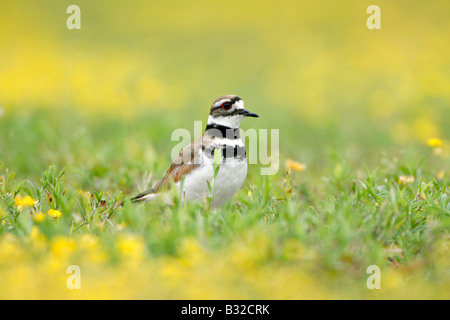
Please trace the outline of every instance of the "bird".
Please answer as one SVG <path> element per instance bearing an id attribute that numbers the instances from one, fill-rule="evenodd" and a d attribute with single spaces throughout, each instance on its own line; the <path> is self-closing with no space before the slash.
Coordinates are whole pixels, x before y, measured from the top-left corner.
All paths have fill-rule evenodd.
<path id="1" fill-rule="evenodd" d="M 195 201 L 202 201 L 211 196 L 210 208 L 214 209 L 223 206 L 240 188 L 246 179 L 247 171 L 247 158 L 244 144 L 240 136 L 239 124 L 247 117 L 259 117 L 259 115 L 244 108 L 244 101 L 236 95 L 224 95 L 214 100 L 210 108 L 207 124 L 202 136 L 183 148 L 173 160 L 164 177 L 147 190 L 131 198 L 131 202 L 142 202 L 151 201 L 163 195 L 167 200 L 169 188 L 174 184 L 179 194 L 186 202 Z M 217 164 L 217 159 L 221 160 Z"/>

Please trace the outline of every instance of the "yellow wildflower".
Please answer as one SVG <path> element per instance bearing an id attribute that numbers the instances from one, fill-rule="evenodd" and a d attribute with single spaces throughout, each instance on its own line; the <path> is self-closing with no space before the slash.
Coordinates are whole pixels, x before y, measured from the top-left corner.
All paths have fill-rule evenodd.
<path id="1" fill-rule="evenodd" d="M 43 221 L 45 218 L 45 214 L 42 212 L 37 212 L 34 216 L 34 218 L 35 222 L 39 223 Z"/>
<path id="2" fill-rule="evenodd" d="M 291 160 L 292 159 L 287 159 L 286 163 L 286 167 L 290 169 L 290 170 L 297 171 L 304 171 L 306 168 L 306 164 L 303 164 L 299 162 Z"/>
<path id="3" fill-rule="evenodd" d="M 61 217 L 62 213 L 60 211 L 53 209 L 49 209 L 48 214 L 48 215 L 57 220 Z"/>
<path id="4" fill-rule="evenodd" d="M 24 197 L 18 196 L 14 198 L 14 206 L 15 206 L 20 210 L 21 210 L 25 207 L 34 207 L 34 205 L 38 202 L 32 198 L 33 197 L 27 195 L 27 196 Z"/>
<path id="5" fill-rule="evenodd" d="M 428 140 L 428 144 L 429 146 L 434 148 L 439 147 L 442 145 L 442 140 L 438 138 L 431 138 L 429 139 Z"/>

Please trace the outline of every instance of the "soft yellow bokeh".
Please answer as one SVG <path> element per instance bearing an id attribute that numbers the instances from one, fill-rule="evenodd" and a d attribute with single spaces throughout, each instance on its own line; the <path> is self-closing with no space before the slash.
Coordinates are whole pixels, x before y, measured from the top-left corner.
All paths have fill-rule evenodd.
<path id="1" fill-rule="evenodd" d="M 383 269 L 381 280 L 382 290 L 370 290 L 366 288 L 365 278 L 347 279 L 354 285 L 341 288 L 330 279 L 318 278 L 313 274 L 295 265 L 276 262 L 264 263 L 270 253 L 266 244 L 269 239 L 265 236 L 250 237 L 244 246 L 238 241 L 225 250 L 217 251 L 208 250 L 198 240 L 191 238 L 182 242 L 179 252 L 176 256 L 149 257 L 143 250 L 142 239 L 122 233 L 117 239 L 117 245 L 120 255 L 114 264 L 109 263 L 106 248 L 94 235 L 84 235 L 73 238 L 59 236 L 49 240 L 33 227 L 28 240 L 27 249 L 15 235 L 7 234 L 0 237 L 0 280 L 2 284 L 0 299 L 67 299 L 71 298 L 90 299 L 129 299 L 138 298 L 167 299 L 266 299 L 275 297 L 279 299 L 310 299 L 381 298 L 398 298 L 413 299 L 425 296 L 431 298 L 448 298 L 444 285 L 440 286 L 424 282 L 422 278 L 411 277 L 407 267 L 397 270 L 391 268 Z M 79 265 L 81 272 L 81 289 L 69 289 L 66 284 L 71 273 L 66 272 L 70 265 Z M 311 261 L 315 255 L 304 248 L 297 242 L 293 242 L 287 254 L 296 256 L 304 261 Z M 36 258 L 41 263 L 34 263 Z"/>
<path id="2" fill-rule="evenodd" d="M 318 130 L 310 136 L 290 138 L 309 140 L 319 132 L 346 132 L 355 125 L 360 126 L 362 135 L 370 136 L 369 128 L 378 128 L 400 146 L 412 142 L 432 147 L 438 161 L 448 155 L 448 124 L 445 117 L 450 102 L 450 36 L 449 1 L 376 1 L 381 10 L 381 30 L 368 30 L 366 24 L 368 3 L 348 0 L 340 1 L 241 1 L 213 2 L 204 0 L 190 1 L 103 1 L 77 0 L 82 16 L 82 30 L 68 30 L 66 9 L 72 2 L 56 0 L 33 1 L 3 0 L 0 6 L 0 117 L 7 113 L 29 115 L 33 109 L 60 110 L 97 116 L 136 117 L 145 112 L 163 110 L 173 114 L 183 110 L 205 116 L 212 99 L 224 94 L 237 94 L 268 123 L 284 111 L 287 116 L 282 121 L 297 124 L 300 120 Z M 126 223 L 119 223 L 105 246 L 101 238 L 102 232 L 60 235 L 47 238 L 39 229 L 47 223 L 63 224 L 66 212 L 50 209 L 47 213 L 32 211 L 37 201 L 29 196 L 17 196 L 14 203 L 23 216 L 29 215 L 39 226 L 30 227 L 25 218 L 21 238 L 9 231 L 11 216 L 0 208 L 1 228 L 5 228 L 0 235 L 0 299 L 123 298 L 222 299 L 407 298 L 449 298 L 448 277 L 442 277 L 442 283 L 428 282 L 406 269 L 383 268 L 382 291 L 371 291 L 365 288 L 365 277 L 344 279 L 345 288 L 331 279 L 323 279 L 308 268 L 320 255 L 297 241 L 288 242 L 280 254 L 301 264 L 282 263 L 282 259 L 270 259 L 269 238 L 261 234 L 247 235 L 213 251 L 199 239 L 189 238 L 182 241 L 173 254 L 151 255 L 142 236 L 127 233 Z M 79 265 L 82 271 L 82 290 L 71 290 L 66 287 L 67 269 L 71 265 Z M 448 247 L 442 247 L 430 254 L 436 255 L 436 270 L 448 275 Z M 133 138 L 126 138 L 125 144 L 137 154 L 157 152 Z M 406 189 L 415 182 L 412 175 L 400 175 L 397 182 Z M 304 171 L 307 165 L 289 159 L 284 165 L 291 170 Z M 435 174 L 437 179 L 445 179 L 448 170 L 439 168 Z M 88 191 L 78 190 L 88 203 L 91 195 Z M 344 176 L 340 163 L 334 170 L 336 176 Z M 258 197 L 258 193 L 248 190 L 248 197 Z M 308 162 L 307 174 L 314 162 Z M 332 125 L 339 129 L 327 131 Z"/>
<path id="3" fill-rule="evenodd" d="M 439 99 L 450 101 L 449 51 L 450 23 L 446 15 L 450 6 L 448 0 L 425 3 L 405 1 L 378 1 L 382 19 L 381 30 L 370 30 L 366 28 L 367 4 L 350 1 L 337 2 L 326 0 L 312 2 L 278 1 L 212 3 L 205 1 L 173 1 L 169 4 L 140 1 L 129 3 L 110 1 L 106 4 L 78 1 L 82 16 L 82 30 L 68 30 L 66 26 L 66 3 L 48 0 L 42 2 L 8 1 L 0 14 L 0 105 L 7 110 L 42 107 L 64 108 L 69 107 L 85 112 L 132 115 L 148 109 L 171 109 L 186 108 L 191 100 L 206 108 L 217 95 L 236 92 L 254 104 L 292 110 L 295 116 L 317 124 L 329 121 L 339 114 L 348 114 L 351 118 L 365 109 L 380 126 L 397 119 L 389 128 L 400 142 L 441 134 L 438 122 Z"/>

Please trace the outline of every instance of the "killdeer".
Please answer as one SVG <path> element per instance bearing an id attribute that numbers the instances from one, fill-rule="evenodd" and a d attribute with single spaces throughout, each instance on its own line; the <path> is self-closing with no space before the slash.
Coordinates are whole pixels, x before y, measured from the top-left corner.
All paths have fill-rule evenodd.
<path id="1" fill-rule="evenodd" d="M 211 209 L 223 206 L 239 189 L 247 176 L 247 164 L 245 148 L 239 133 L 239 126 L 242 120 L 247 117 L 259 117 L 258 115 L 245 109 L 243 100 L 236 95 L 226 95 L 215 99 L 211 106 L 206 128 L 202 136 L 184 148 L 173 161 L 164 177 L 148 190 L 141 193 L 131 199 L 132 202 L 150 201 L 163 194 L 167 194 L 165 190 L 174 183 L 181 197 L 188 201 L 196 200 L 201 201 L 212 195 Z M 214 155 L 221 151 L 222 160 L 212 186 L 212 194 L 208 184 L 211 184 L 214 176 Z"/>

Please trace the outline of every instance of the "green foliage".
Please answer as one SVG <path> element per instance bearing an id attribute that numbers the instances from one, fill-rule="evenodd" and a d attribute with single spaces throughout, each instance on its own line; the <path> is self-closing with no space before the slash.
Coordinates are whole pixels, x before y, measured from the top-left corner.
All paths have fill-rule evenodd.
<path id="1" fill-rule="evenodd" d="M 113 244 L 117 235 L 123 232 L 144 238 L 148 255 L 156 257 L 180 255 L 179 246 L 187 239 L 195 238 L 212 252 L 220 252 L 242 240 L 242 246 L 258 251 L 258 247 L 244 239 L 263 236 L 268 242 L 261 264 L 272 263 L 291 264 L 318 276 L 351 279 L 365 277 L 365 267 L 374 264 L 387 267 L 393 264 L 408 264 L 418 260 L 427 261 L 423 272 L 436 276 L 432 251 L 446 240 L 449 224 L 450 205 L 447 179 L 438 179 L 431 173 L 441 168 L 432 166 L 429 161 L 412 162 L 408 160 L 384 163 L 372 170 L 367 166 L 354 166 L 334 155 L 330 160 L 329 168 L 323 168 L 323 179 L 318 179 L 313 173 L 280 170 L 275 176 L 259 176 L 257 168 L 250 166 L 250 173 L 246 183 L 238 194 L 222 208 L 214 211 L 208 210 L 210 198 L 203 203 L 184 203 L 174 192 L 171 207 L 160 201 L 138 205 L 122 202 L 134 192 L 147 166 L 152 167 L 142 151 L 128 149 L 122 142 L 134 138 L 135 130 L 122 137 L 109 136 L 106 122 L 96 124 L 105 128 L 104 139 L 93 154 L 82 152 L 84 146 L 92 144 L 92 135 L 85 134 L 82 141 L 76 141 L 62 133 L 46 143 L 58 146 L 64 141 L 72 141 L 73 158 L 62 167 L 50 166 L 37 179 L 39 171 L 26 172 L 30 167 L 10 163 L 6 167 L 7 156 L 1 168 L 0 207 L 4 213 L 1 231 L 15 234 L 25 239 L 35 225 L 49 240 L 58 236 L 97 235 L 109 250 L 111 262 L 118 257 Z M 29 196 L 37 203 L 19 209 L 14 198 Z M 158 170 L 153 174 L 161 176 L 166 157 L 153 158 L 158 164 Z M 50 209 L 62 212 L 60 219 L 53 219 L 46 214 Z M 40 155 L 27 158 L 43 166 L 45 161 Z M 41 211 L 47 216 L 42 222 L 34 218 Z M 63 149 L 55 148 L 54 152 L 64 158 Z M 116 154 L 109 152 L 110 148 L 126 152 Z M 23 170 L 21 179 L 13 170 Z M 91 158 L 103 159 L 100 163 L 93 162 Z M 7 121 L 21 121 L 11 116 Z M 22 132 L 25 137 L 34 133 Z M 129 153 L 135 154 L 137 158 L 129 157 Z M 299 246 L 303 253 L 296 254 Z M 413 178 L 402 180 L 405 175 Z M 150 147 L 143 144 L 142 149 Z M 98 171 L 99 166 L 106 169 Z"/>

